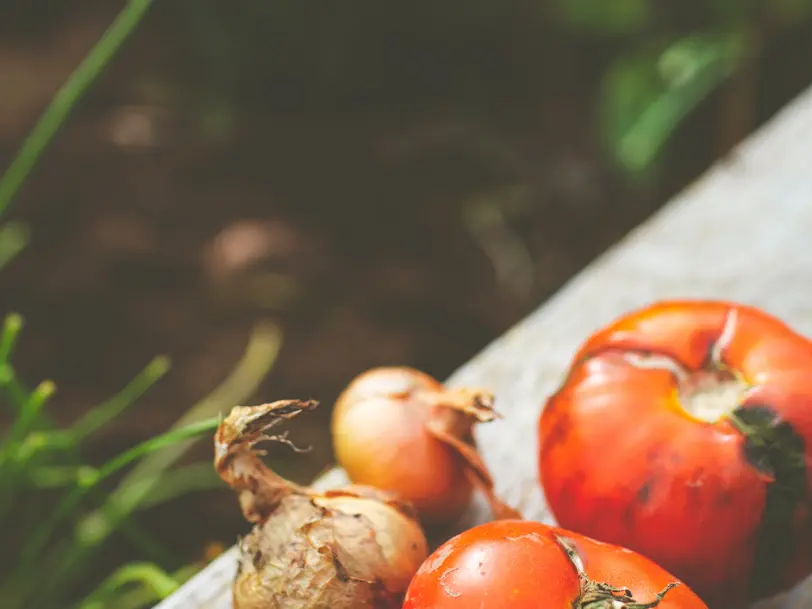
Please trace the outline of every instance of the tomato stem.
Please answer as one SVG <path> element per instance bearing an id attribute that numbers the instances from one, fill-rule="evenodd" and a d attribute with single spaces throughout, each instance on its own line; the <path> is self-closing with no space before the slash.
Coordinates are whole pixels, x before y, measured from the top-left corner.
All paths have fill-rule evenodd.
<path id="1" fill-rule="evenodd" d="M 639 602 L 634 599 L 631 590 L 625 587 L 617 588 L 606 583 L 593 581 L 586 575 L 582 559 L 572 541 L 558 535 L 554 535 L 555 540 L 564 552 L 578 575 L 579 581 L 579 596 L 573 605 L 574 609 L 653 609 L 658 606 L 670 590 L 680 585 L 679 581 L 671 582 L 660 592 L 656 594 L 656 598 L 652 601 L 646 602 Z"/>

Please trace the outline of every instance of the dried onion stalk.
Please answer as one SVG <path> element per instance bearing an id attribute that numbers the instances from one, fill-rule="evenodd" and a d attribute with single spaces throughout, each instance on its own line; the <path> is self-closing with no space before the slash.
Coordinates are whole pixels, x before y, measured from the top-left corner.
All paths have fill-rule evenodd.
<path id="1" fill-rule="evenodd" d="M 426 538 L 411 508 L 374 489 L 356 486 L 339 491 L 318 492 L 283 479 L 265 466 L 253 446 L 265 440 L 287 441 L 285 436 L 269 435 L 269 430 L 278 424 L 316 406 L 315 402 L 288 400 L 257 406 L 235 407 L 219 427 L 215 437 L 215 469 L 225 482 L 238 492 L 243 515 L 256 526 L 239 544 L 238 572 L 233 585 L 235 609 L 386 609 L 398 607 L 412 577 L 428 553 Z"/>

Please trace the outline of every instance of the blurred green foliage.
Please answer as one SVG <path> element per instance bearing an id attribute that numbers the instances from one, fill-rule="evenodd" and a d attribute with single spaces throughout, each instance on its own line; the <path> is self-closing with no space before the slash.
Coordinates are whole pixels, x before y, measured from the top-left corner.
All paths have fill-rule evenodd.
<path id="1" fill-rule="evenodd" d="M 123 535 L 146 556 L 166 563 L 173 552 L 138 526 L 133 517 L 135 513 L 173 499 L 186 492 L 220 486 L 210 463 L 172 467 L 196 438 L 212 434 L 220 420 L 218 415 L 249 396 L 270 369 L 280 345 L 277 331 L 259 326 L 243 359 L 225 382 L 186 414 L 173 429 L 134 446 L 99 466 L 90 465 L 81 457 L 86 440 L 126 410 L 169 370 L 168 358 L 157 357 L 117 395 L 90 410 L 69 428 L 55 428 L 43 407 L 57 388 L 46 380 L 31 391 L 17 375 L 10 360 L 23 324 L 21 316 L 12 313 L 6 318 L 0 338 L 0 399 L 10 407 L 15 421 L 0 443 L 0 527 L 13 527 L 17 538 L 22 530 L 22 548 L 5 547 L 18 555 L 11 573 L 0 581 L 0 596 L 6 609 L 68 607 L 66 595 L 84 575 L 104 543 L 115 533 Z M 89 597 L 75 605 L 80 609 L 95 607 L 143 607 L 170 594 L 201 565 L 189 565 L 170 575 L 154 564 L 139 563 L 116 568 Z M 109 484 L 121 471 L 129 472 L 110 488 Z"/>
<path id="2" fill-rule="evenodd" d="M 607 73 L 604 79 L 601 103 L 601 122 L 604 139 L 610 144 L 617 159 L 625 169 L 637 172 L 648 169 L 679 125 L 692 110 L 739 67 L 746 39 L 742 31 L 718 34 L 699 34 L 681 38 L 653 50 L 644 50 L 618 60 Z"/>
<path id="3" fill-rule="evenodd" d="M 189 17 L 193 41 L 209 68 L 213 86 L 223 91 L 267 88 L 267 103 L 300 109 L 313 105 L 326 112 L 338 107 L 373 108 L 396 103 L 398 97 L 418 105 L 425 94 L 436 102 L 447 92 L 455 92 L 452 102 L 459 115 L 489 107 L 489 99 L 503 95 L 521 95 L 521 91 L 504 90 L 503 73 L 537 69 L 538 78 L 543 79 L 545 59 L 531 55 L 537 50 L 526 40 L 564 34 L 606 50 L 607 63 L 596 103 L 597 135 L 621 167 L 634 175 L 652 169 L 683 121 L 714 92 L 745 70 L 757 68 L 764 48 L 790 30 L 812 26 L 812 0 L 710 0 L 701 3 L 670 0 L 529 0 L 437 3 L 426 0 L 386 5 L 370 0 L 352 0 L 340 5 L 288 0 L 250 4 L 237 11 L 227 10 L 219 0 L 186 1 L 176 10 Z M 212 120 L 218 124 L 225 120 L 223 97 L 214 96 L 220 103 Z M 251 74 L 250 82 L 239 83 L 237 74 Z M 517 39 L 527 55 L 511 46 Z M 416 85 L 433 91 L 415 91 Z"/>
<path id="4" fill-rule="evenodd" d="M 655 11 L 653 3 L 648 0 L 554 0 L 554 15 L 569 26 L 580 28 L 595 34 L 604 35 L 608 34 L 621 35 L 636 33 L 641 31 L 651 24 Z"/>
<path id="5" fill-rule="evenodd" d="M 221 486 L 209 462 L 173 467 L 197 438 L 214 433 L 221 413 L 249 396 L 269 371 L 279 350 L 281 335 L 275 326 L 261 323 L 254 331 L 244 356 L 232 373 L 216 390 L 187 411 L 170 431 L 142 442 L 97 467 L 85 461 L 82 450 L 92 436 L 122 414 L 169 370 L 169 358 L 157 357 L 119 394 L 89 410 L 69 428 L 56 428 L 44 407 L 57 388 L 51 381 L 44 381 L 31 390 L 13 367 L 12 356 L 23 326 L 23 318 L 15 312 L 7 316 L 0 332 L 0 402 L 10 410 L 12 427 L 0 438 L 0 530 L 4 530 L 4 550 L 17 556 L 11 572 L 0 577 L 0 595 L 4 609 L 48 609 L 56 607 L 140 609 L 168 596 L 202 565 L 190 565 L 171 573 L 148 561 L 115 567 L 92 593 L 74 605 L 69 598 L 106 542 L 116 533 L 127 538 L 145 557 L 168 564 L 173 552 L 141 528 L 133 518 L 136 512 L 172 500 L 187 492 Z M 151 4 L 151 0 L 130 0 L 104 35 L 62 87 L 26 139 L 14 161 L 0 179 L 0 217 L 6 211 L 51 141 L 82 97 L 137 26 Z M 6 265 L 28 245 L 28 228 L 19 222 L 0 223 L 0 268 Z M 19 548 L 10 539 L 23 539 Z"/>
<path id="6" fill-rule="evenodd" d="M 566 26 L 601 36 L 621 39 L 624 51 L 604 75 L 599 105 L 601 136 L 621 166 L 632 173 L 645 172 L 652 167 L 680 124 L 704 100 L 728 79 L 757 61 L 765 42 L 781 33 L 783 29 L 808 23 L 812 14 L 812 0 L 713 0 L 701 5 L 686 3 L 687 7 L 706 12 L 703 25 L 688 33 L 673 24 L 676 3 L 647 0 L 555 0 L 555 15 Z"/>

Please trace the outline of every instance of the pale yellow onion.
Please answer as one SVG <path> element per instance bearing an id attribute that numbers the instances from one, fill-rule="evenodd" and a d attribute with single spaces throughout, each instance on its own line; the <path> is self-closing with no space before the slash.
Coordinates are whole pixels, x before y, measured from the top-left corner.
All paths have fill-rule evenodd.
<path id="1" fill-rule="evenodd" d="M 493 397 L 487 390 L 449 389 L 425 373 L 406 367 L 381 367 L 369 370 L 356 377 L 339 396 L 333 412 L 331 429 L 337 461 L 353 482 L 386 490 L 414 505 L 422 521 L 428 524 L 442 524 L 455 520 L 469 505 L 475 488 L 486 494 L 496 518 L 516 518 L 519 514 L 494 496 L 492 479 L 474 444 L 472 429 L 475 424 L 494 420 Z"/>

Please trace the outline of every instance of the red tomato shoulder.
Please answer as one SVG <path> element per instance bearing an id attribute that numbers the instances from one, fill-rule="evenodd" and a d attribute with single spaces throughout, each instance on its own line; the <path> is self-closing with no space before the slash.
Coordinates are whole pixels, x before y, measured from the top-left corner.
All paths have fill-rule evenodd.
<path id="1" fill-rule="evenodd" d="M 628 588 L 637 602 L 650 602 L 656 599 L 656 595 L 677 579 L 651 561 L 629 550 L 596 541 L 571 532 L 530 521 L 500 520 L 475 527 L 456 536 L 438 548 L 422 565 L 412 581 L 405 598 L 403 609 L 538 609 L 541 605 L 548 609 L 573 609 L 581 591 L 577 569 L 555 536 L 569 541 L 582 562 L 585 575 L 595 582 L 602 582 L 618 588 Z M 706 605 L 686 586 L 679 585 L 666 594 L 657 609 L 707 609 Z"/>

